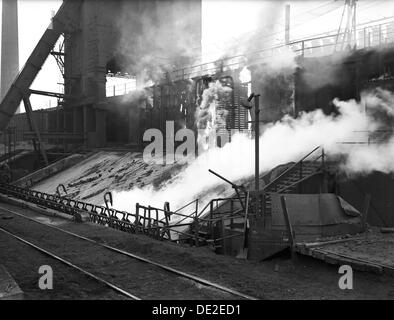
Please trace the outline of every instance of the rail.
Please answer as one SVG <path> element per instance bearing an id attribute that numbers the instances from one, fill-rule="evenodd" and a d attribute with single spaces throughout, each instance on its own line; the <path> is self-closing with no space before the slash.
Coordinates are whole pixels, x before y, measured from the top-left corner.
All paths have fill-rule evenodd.
<path id="1" fill-rule="evenodd" d="M 291 50 L 296 56 L 307 57 L 315 57 L 333 54 L 334 53 L 349 50 L 349 47 L 345 47 L 340 43 L 337 42 L 337 38 L 341 39 L 344 33 L 337 34 L 333 34 L 310 38 L 293 41 L 288 44 L 281 44 L 263 49 L 250 53 L 238 55 L 221 59 L 214 61 L 170 71 L 165 74 L 165 78 L 170 79 L 174 81 L 191 78 L 209 73 L 213 73 L 239 69 L 245 66 L 262 62 L 267 61 L 271 58 L 276 56 L 282 52 Z M 394 21 L 390 21 L 385 23 L 375 24 L 356 29 L 356 34 L 355 39 L 352 43 L 352 48 L 359 49 L 385 45 L 394 43 Z M 340 45 L 340 50 L 337 49 Z"/>
<path id="2" fill-rule="evenodd" d="M 168 210 L 169 208 L 161 209 L 149 206 L 148 207 L 137 204 L 135 213 L 117 210 L 108 206 L 103 206 L 92 204 L 58 195 L 49 194 L 42 192 L 18 187 L 13 185 L 0 184 L 0 193 L 20 199 L 47 208 L 59 211 L 74 217 L 82 213 L 89 215 L 90 220 L 95 223 L 113 228 L 122 231 L 132 233 L 142 233 L 160 240 L 170 240 L 168 230 L 172 230 L 173 226 L 169 224 L 169 221 L 160 221 L 158 213 L 163 212 L 168 215 L 179 215 L 179 213 L 174 213 Z"/>
<path id="3" fill-rule="evenodd" d="M 91 222 L 115 229 L 123 232 L 144 234 L 158 240 L 174 241 L 191 243 L 197 246 L 210 240 L 215 241 L 219 238 L 212 233 L 201 234 L 202 231 L 212 230 L 214 225 L 223 221 L 223 219 L 233 219 L 243 216 L 244 212 L 241 207 L 239 198 L 221 198 L 213 199 L 200 211 L 198 211 L 198 200 L 193 201 L 180 208 L 175 212 L 171 211 L 168 203 L 165 204 L 163 209 L 136 204 L 135 212 L 120 211 L 110 207 L 112 204 L 108 193 L 106 196 L 105 206 L 96 205 L 73 199 L 67 198 L 66 190 L 62 189 L 64 196 L 60 194 L 50 194 L 6 184 L 0 184 L 0 193 L 6 195 L 50 209 L 56 210 L 71 216 L 75 217 L 79 214 L 87 214 Z M 181 210 L 189 207 L 194 204 L 196 209 L 189 215 L 180 213 Z M 174 215 L 182 217 L 180 220 L 173 224 L 169 223 L 170 217 Z M 226 210 L 216 211 L 220 207 L 223 202 L 229 203 L 229 207 Z M 160 217 L 161 212 L 165 215 L 164 219 Z M 184 221 L 189 218 L 191 221 Z M 206 217 L 201 215 L 209 215 Z"/>
<path id="4" fill-rule="evenodd" d="M 318 146 L 302 158 L 297 162 L 291 166 L 277 177 L 265 186 L 264 186 L 263 190 L 267 190 L 274 185 L 279 181 L 285 176 L 295 169 L 298 166 L 302 165 L 303 161 L 304 161 L 311 155 L 319 149 L 322 147 Z"/>
<path id="5" fill-rule="evenodd" d="M 257 298 L 248 295 L 233 289 L 186 272 L 181 270 L 170 267 L 166 265 L 143 257 L 132 253 L 92 239 L 59 227 L 51 225 L 33 218 L 24 215 L 4 207 L 0 207 L 0 209 L 24 219 L 71 236 L 75 238 L 98 246 L 121 255 L 123 255 L 151 266 L 154 266 L 164 271 L 175 275 L 178 277 L 187 279 L 194 282 L 199 283 L 212 288 L 246 299 L 256 300 Z M 116 291 L 133 299 L 140 300 L 140 298 L 133 296 L 129 293 L 113 285 L 98 277 L 93 275 L 85 270 L 72 264 L 68 261 L 61 258 L 60 261 L 86 274 L 110 287 Z M 51 253 L 31 243 L 26 243 L 28 244 L 33 246 L 40 251 L 57 259 L 58 257 Z M 27 242 L 23 239 L 16 236 L 20 241 Z"/>

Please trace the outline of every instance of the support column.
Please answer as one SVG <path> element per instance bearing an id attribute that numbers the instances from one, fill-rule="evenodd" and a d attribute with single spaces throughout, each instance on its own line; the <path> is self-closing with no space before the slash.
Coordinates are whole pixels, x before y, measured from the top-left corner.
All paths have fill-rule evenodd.
<path id="1" fill-rule="evenodd" d="M 47 156 L 44 145 L 43 145 L 39 131 L 36 123 L 34 119 L 33 111 L 31 105 L 29 97 L 27 97 L 27 96 L 23 98 L 24 103 L 27 116 L 29 121 L 30 129 L 35 132 L 39 145 L 39 149 L 43 157 L 46 166 L 50 165 L 49 164 Z"/>

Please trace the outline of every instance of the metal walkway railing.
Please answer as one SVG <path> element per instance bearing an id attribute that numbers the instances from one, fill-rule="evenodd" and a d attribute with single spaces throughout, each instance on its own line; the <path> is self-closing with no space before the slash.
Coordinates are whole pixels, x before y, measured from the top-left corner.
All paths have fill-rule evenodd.
<path id="1" fill-rule="evenodd" d="M 322 36 L 294 41 L 287 44 L 282 44 L 266 48 L 253 52 L 225 58 L 210 62 L 193 66 L 189 66 L 168 72 L 166 78 L 170 79 L 174 81 L 193 78 L 207 74 L 212 74 L 225 71 L 241 69 L 245 66 L 259 63 L 263 63 L 283 53 L 291 51 L 297 56 L 310 57 L 327 56 L 339 51 L 342 46 L 337 43 L 338 34 L 331 34 Z M 355 40 L 352 44 L 352 48 L 361 49 L 390 44 L 394 43 L 394 21 L 383 23 L 357 28 Z M 342 50 L 350 50 L 345 46 Z"/>

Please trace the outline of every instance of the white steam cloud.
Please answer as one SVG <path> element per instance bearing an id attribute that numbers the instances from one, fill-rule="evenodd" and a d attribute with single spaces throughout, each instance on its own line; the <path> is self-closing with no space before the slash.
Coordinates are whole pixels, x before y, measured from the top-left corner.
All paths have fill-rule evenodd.
<path id="1" fill-rule="evenodd" d="M 202 146 L 206 151 L 210 144 L 210 139 L 215 131 L 219 130 L 222 128 L 226 128 L 226 120 L 228 113 L 226 109 L 220 106 L 220 102 L 226 94 L 230 94 L 233 90 L 229 87 L 223 86 L 219 81 L 209 83 L 209 87 L 203 92 L 202 101 L 199 107 L 196 111 L 196 116 L 195 114 L 197 128 L 199 129 L 198 144 Z"/>
<path id="2" fill-rule="evenodd" d="M 122 57 L 122 62 L 127 72 L 137 77 L 137 87 L 148 86 L 162 79 L 165 72 L 197 62 L 201 57 L 201 32 L 199 31 L 201 22 L 198 12 L 200 5 L 198 1 L 160 1 L 149 0 L 141 2 L 137 1 L 123 1 L 123 14 L 117 21 L 117 26 L 120 32 L 120 37 L 117 47 L 117 51 Z"/>
<path id="3" fill-rule="evenodd" d="M 394 151 L 394 137 L 376 145 L 358 144 L 345 144 L 341 142 L 368 142 L 364 138 L 360 140 L 360 131 L 371 132 L 378 129 L 382 129 L 383 123 L 366 113 L 364 102 L 334 100 L 334 104 L 338 109 L 339 114 L 327 116 L 320 110 L 302 114 L 296 119 L 286 116 L 280 121 L 264 127 L 260 140 L 260 167 L 262 173 L 267 171 L 281 164 L 296 161 L 317 146 L 322 146 L 329 156 L 340 156 L 344 158 L 342 168 L 350 173 L 366 173 L 376 170 L 384 172 L 394 172 L 394 164 L 392 158 Z M 130 208 L 130 202 L 136 202 L 147 205 L 162 207 L 165 201 L 170 201 L 172 209 L 176 209 L 197 198 L 201 198 L 200 206 L 208 203 L 211 198 L 232 194 L 232 190 L 226 185 L 227 189 L 218 187 L 223 183 L 218 178 L 209 173 L 208 168 L 216 171 L 232 181 L 237 181 L 253 175 L 254 162 L 253 141 L 243 134 L 236 134 L 229 143 L 222 148 L 211 149 L 187 165 L 184 170 L 171 179 L 157 190 L 151 187 L 120 192 L 115 194 L 114 198 L 115 206 L 120 209 Z M 368 107 L 385 111 L 389 105 L 391 109 L 394 105 L 393 95 L 382 90 L 385 98 L 366 93 L 363 99 L 369 101 Z"/>

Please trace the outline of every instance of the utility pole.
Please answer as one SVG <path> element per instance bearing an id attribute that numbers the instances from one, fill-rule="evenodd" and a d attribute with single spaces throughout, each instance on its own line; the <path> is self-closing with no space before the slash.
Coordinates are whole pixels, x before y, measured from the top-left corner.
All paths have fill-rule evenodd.
<path id="1" fill-rule="evenodd" d="M 337 49 L 338 45 L 340 45 L 340 50 L 342 50 L 347 46 L 351 47 L 353 38 L 355 47 L 357 43 L 356 26 L 356 6 L 357 0 L 345 0 L 345 2 L 341 18 L 339 27 L 336 38 L 334 51 L 338 50 Z"/>
<path id="2" fill-rule="evenodd" d="M 255 120 L 251 122 L 255 123 L 254 124 L 255 140 L 255 183 L 256 205 L 256 214 L 258 214 L 260 210 L 259 205 L 259 190 L 260 192 L 259 183 L 259 140 L 260 132 L 259 128 L 260 120 L 260 116 L 259 118 L 260 112 L 259 99 L 260 95 L 252 93 L 248 99 L 249 104 L 254 98 L 255 107 L 254 110 Z M 243 106 L 249 110 L 251 110 L 251 106 L 246 104 L 242 104 Z"/>

